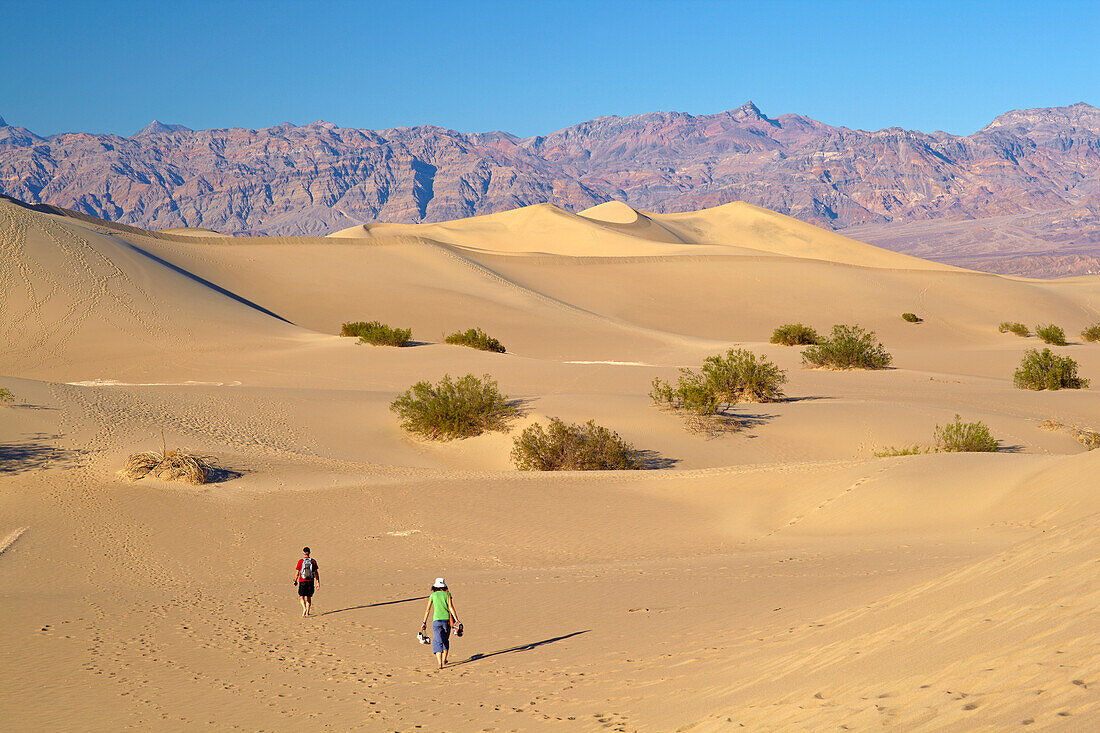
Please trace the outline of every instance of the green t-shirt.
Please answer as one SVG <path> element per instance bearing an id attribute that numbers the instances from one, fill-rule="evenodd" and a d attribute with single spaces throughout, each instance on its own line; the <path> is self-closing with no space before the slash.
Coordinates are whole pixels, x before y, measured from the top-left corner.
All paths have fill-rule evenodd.
<path id="1" fill-rule="evenodd" d="M 448 605 L 448 601 L 451 597 L 450 591 L 438 590 L 431 593 L 430 598 L 434 608 L 433 620 L 449 620 L 450 616 Z"/>

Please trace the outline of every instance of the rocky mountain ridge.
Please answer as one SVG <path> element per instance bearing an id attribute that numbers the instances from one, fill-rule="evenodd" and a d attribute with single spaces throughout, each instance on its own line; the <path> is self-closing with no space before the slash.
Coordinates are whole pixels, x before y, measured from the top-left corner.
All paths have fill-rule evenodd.
<path id="1" fill-rule="evenodd" d="M 1087 104 L 1006 112 L 969 137 L 889 128 L 872 132 L 832 126 L 794 113 L 770 117 L 751 103 L 712 116 L 667 112 L 597 118 L 545 135 L 522 139 L 504 132 L 462 133 L 433 126 L 403 127 L 377 131 L 342 128 L 324 121 L 298 126 L 289 123 L 257 130 L 243 128 L 196 130 L 155 121 L 130 137 L 69 133 L 42 137 L 24 128 L 0 123 L 0 192 L 33 203 L 48 203 L 143 228 L 204 227 L 228 233 L 315 235 L 369 221 L 434 222 L 494 212 L 549 201 L 575 211 L 612 199 L 657 212 L 687 211 L 742 199 L 831 229 L 862 228 L 932 221 L 954 221 L 1071 210 L 1074 216 L 1047 216 L 1051 228 L 1035 232 L 1034 244 L 1065 242 L 1072 229 L 1058 229 L 1058 222 L 1092 221 L 1100 210 L 1100 110 Z M 891 246 L 887 234 L 875 243 Z"/>

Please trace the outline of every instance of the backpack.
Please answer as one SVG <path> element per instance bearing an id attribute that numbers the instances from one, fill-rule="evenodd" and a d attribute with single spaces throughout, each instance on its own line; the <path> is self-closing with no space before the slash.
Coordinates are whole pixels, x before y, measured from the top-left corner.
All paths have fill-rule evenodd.
<path id="1" fill-rule="evenodd" d="M 309 581 L 313 579 L 313 562 L 311 558 L 303 558 L 300 572 L 300 576 L 303 581 Z"/>

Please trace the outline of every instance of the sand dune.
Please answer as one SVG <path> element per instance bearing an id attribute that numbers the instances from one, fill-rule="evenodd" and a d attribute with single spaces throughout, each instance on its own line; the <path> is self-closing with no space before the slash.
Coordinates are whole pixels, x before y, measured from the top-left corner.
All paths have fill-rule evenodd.
<path id="1" fill-rule="evenodd" d="M 193 232 L 146 232 L 0 200 L 0 383 L 18 398 L 0 414 L 0 572 L 25 581 L 6 583 L 0 711 L 12 727 L 32 729 L 236 729 L 647 730 L 862 730 L 891 724 L 905 730 L 1091 729 L 1100 723 L 1096 670 L 1100 498 L 1092 478 L 1100 460 L 1068 434 L 1039 429 L 1044 418 L 1100 430 L 1100 347 L 1072 337 L 1100 317 L 1100 278 L 1036 281 L 977 273 L 901 256 L 744 204 L 662 216 L 609 202 L 575 214 L 546 205 L 438 225 L 362 225 L 323 239 L 228 238 Z M 744 429 L 715 437 L 694 434 L 647 398 L 650 382 L 735 345 L 766 355 L 788 371 L 787 402 L 737 407 Z M 429 444 L 403 434 L 388 406 L 410 383 L 447 374 L 491 374 L 526 410 L 509 432 Z M 607 425 L 672 467 L 644 472 L 537 474 L 512 471 L 508 452 L 519 429 L 552 416 Z M 794 320 L 825 330 L 838 321 L 874 328 L 896 360 L 880 373 L 801 369 L 799 351 L 766 343 L 774 326 Z M 1024 350 L 1039 343 L 996 332 L 1001 320 L 1062 324 L 1074 343 L 1056 350 L 1077 360 L 1093 389 L 1036 393 L 1013 389 L 1010 377 Z M 114 475 L 129 452 L 158 448 L 165 441 L 217 457 L 224 479 L 199 489 L 152 481 L 124 484 Z M 427 585 L 440 573 L 449 578 L 469 633 L 455 643 L 452 668 L 438 673 L 415 638 Z M 1003 445 L 999 453 L 874 457 L 877 448 L 930 442 L 933 430 L 957 414 L 987 423 Z M 415 347 L 363 347 L 335 336 L 342 321 L 377 319 L 414 330 Z M 314 619 L 298 618 L 289 575 L 303 544 L 312 546 L 323 574 Z M 445 333 L 478 325 L 507 344 L 503 356 L 442 344 Z M 903 310 L 922 315 L 920 325 L 901 321 Z"/>
<path id="2" fill-rule="evenodd" d="M 226 237 L 226 235 L 211 229 L 199 227 L 173 227 L 159 230 L 160 233 L 165 234 L 186 237 L 198 237 L 202 238 L 219 237 Z"/>

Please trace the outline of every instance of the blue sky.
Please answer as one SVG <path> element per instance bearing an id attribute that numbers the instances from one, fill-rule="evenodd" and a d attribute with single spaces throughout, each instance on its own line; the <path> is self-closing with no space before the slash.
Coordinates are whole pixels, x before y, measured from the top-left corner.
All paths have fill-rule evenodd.
<path id="1" fill-rule="evenodd" d="M 751 98 L 770 116 L 793 111 L 833 124 L 865 129 L 895 126 L 968 135 L 1007 109 L 1087 103 L 1100 105 L 1100 3 L 948 2 L 485 2 L 481 3 L 393 2 L 50 2 L 0 0 L 0 116 L 42 134 L 70 131 L 132 133 L 154 118 L 195 128 L 302 124 L 322 119 L 347 127 L 376 128 L 430 123 L 463 131 L 506 130 L 522 136 L 544 133 L 601 115 L 667 110 L 705 114 L 733 108 Z"/>

